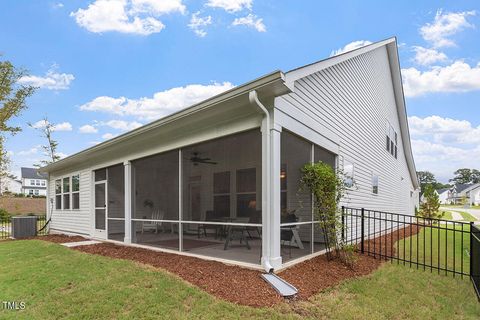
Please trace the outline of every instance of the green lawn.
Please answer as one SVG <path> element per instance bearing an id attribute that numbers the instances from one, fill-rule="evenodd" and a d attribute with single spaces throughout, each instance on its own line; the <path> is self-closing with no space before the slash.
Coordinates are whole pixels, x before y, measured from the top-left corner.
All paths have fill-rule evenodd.
<path id="1" fill-rule="evenodd" d="M 449 220 L 453 220 L 453 217 L 451 212 L 449 211 L 444 211 L 442 216 L 441 219 Z"/>
<path id="2" fill-rule="evenodd" d="M 470 214 L 466 212 L 460 211 L 456 211 L 461 214 L 463 219 L 462 220 L 462 221 L 473 222 L 477 221 L 477 219 Z"/>
<path id="3" fill-rule="evenodd" d="M 341 285 L 321 293 L 307 301 L 280 305 L 273 308 L 254 309 L 221 301 L 176 277 L 160 270 L 127 261 L 85 254 L 58 245 L 36 240 L 0 242 L 0 301 L 24 301 L 27 309 L 20 311 L 0 310 L 0 319 L 47 319 L 64 318 L 87 319 L 165 319 L 189 319 L 193 318 L 210 319 L 303 319 L 307 318 L 326 319 L 448 319 L 453 318 L 474 319 L 480 317 L 480 307 L 469 280 L 438 275 L 387 263 L 370 276 L 347 281 Z"/>
<path id="4" fill-rule="evenodd" d="M 397 243 L 398 253 L 398 258 L 430 266 L 439 267 L 444 269 L 455 270 L 458 272 L 468 272 L 470 267 L 469 260 L 470 237 L 468 233 L 463 233 L 462 239 L 462 232 L 454 232 L 452 225 L 448 224 L 448 230 L 445 229 L 445 224 L 441 224 L 441 228 L 437 228 L 437 225 L 423 227 L 418 234 Z M 464 231 L 469 231 L 470 227 L 468 224 L 462 227 Z M 461 231 L 461 226 L 456 226 L 456 230 Z M 418 266 L 418 268 L 424 269 L 423 266 Z M 425 267 L 428 271 L 429 268 Z"/>

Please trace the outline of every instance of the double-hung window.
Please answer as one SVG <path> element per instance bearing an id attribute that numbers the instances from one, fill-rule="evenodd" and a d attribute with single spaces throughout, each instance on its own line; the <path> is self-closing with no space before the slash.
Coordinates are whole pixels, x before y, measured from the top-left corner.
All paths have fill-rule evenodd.
<path id="1" fill-rule="evenodd" d="M 71 177 L 72 187 L 72 209 L 79 209 L 80 207 L 80 182 L 79 175 L 75 175 Z"/>
<path id="2" fill-rule="evenodd" d="M 56 181 L 55 179 L 55 206 L 56 210 L 61 210 L 62 208 L 62 184 L 61 179 L 57 179 Z"/>
<path id="3" fill-rule="evenodd" d="M 397 133 L 391 124 L 387 121 L 386 142 L 386 149 L 390 154 L 396 158 L 397 158 L 397 154 L 398 150 L 397 145 L 398 136 Z"/>
<path id="4" fill-rule="evenodd" d="M 67 177 L 63 178 L 63 183 L 62 187 L 63 195 L 63 209 L 70 209 L 70 177 Z"/>

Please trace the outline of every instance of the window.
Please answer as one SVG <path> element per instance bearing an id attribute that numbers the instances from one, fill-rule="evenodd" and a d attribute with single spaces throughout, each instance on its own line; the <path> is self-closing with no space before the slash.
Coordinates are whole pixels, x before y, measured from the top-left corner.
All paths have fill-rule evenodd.
<path id="1" fill-rule="evenodd" d="M 33 195 L 33 189 L 30 189 L 29 191 L 29 195 Z"/>
<path id="2" fill-rule="evenodd" d="M 354 164 L 346 160 L 344 160 L 343 167 L 344 180 L 344 184 L 346 188 L 352 188 L 354 184 Z"/>
<path id="3" fill-rule="evenodd" d="M 65 177 L 64 179 L 63 177 L 63 186 L 62 184 L 63 190 L 63 209 L 70 209 L 70 179 L 69 177 Z"/>
<path id="4" fill-rule="evenodd" d="M 241 169 L 236 171 L 236 180 L 237 202 L 237 216 L 242 217 L 248 217 L 251 215 L 251 211 L 255 211 L 257 206 L 256 201 L 256 168 L 251 168 L 247 169 Z"/>
<path id="5" fill-rule="evenodd" d="M 397 145 L 398 136 L 397 133 L 387 120 L 386 142 L 386 149 L 390 154 L 396 158 L 397 158 L 397 154 L 398 150 Z"/>
<path id="6" fill-rule="evenodd" d="M 35 185 L 35 180 L 30 180 L 30 185 L 34 185 L 33 186 Z"/>
<path id="7" fill-rule="evenodd" d="M 214 173 L 213 182 L 213 211 L 217 213 L 221 216 L 228 217 L 230 216 L 230 172 L 228 171 L 222 172 Z"/>
<path id="8" fill-rule="evenodd" d="M 372 177 L 372 190 L 373 194 L 378 194 L 379 179 L 378 175 L 373 174 Z"/>
<path id="9" fill-rule="evenodd" d="M 38 190 L 34 190 L 34 194 L 38 196 L 39 194 L 39 190 L 37 189 Z"/>
<path id="10" fill-rule="evenodd" d="M 45 186 L 46 184 L 45 180 L 42 180 L 41 183 L 42 186 Z"/>
<path id="11" fill-rule="evenodd" d="M 79 209 L 80 207 L 80 182 L 79 175 L 75 175 L 73 176 L 72 177 L 72 209 Z"/>
<path id="12" fill-rule="evenodd" d="M 36 186 L 40 186 L 40 180 L 35 180 L 35 182 Z"/>
<path id="13" fill-rule="evenodd" d="M 59 179 L 55 181 L 55 207 L 57 210 L 61 210 L 62 208 L 62 194 L 61 196 L 62 190 L 62 184 L 60 179 Z"/>

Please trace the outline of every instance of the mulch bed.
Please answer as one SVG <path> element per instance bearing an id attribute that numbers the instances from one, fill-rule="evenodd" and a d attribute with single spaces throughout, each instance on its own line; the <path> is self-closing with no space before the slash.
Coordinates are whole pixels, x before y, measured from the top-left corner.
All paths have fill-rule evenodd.
<path id="1" fill-rule="evenodd" d="M 38 236 L 31 239 L 35 239 L 56 243 L 65 243 L 74 242 L 84 241 L 89 240 L 81 236 L 72 236 L 61 234 L 52 234 L 50 235 Z"/>
<path id="2" fill-rule="evenodd" d="M 217 297 L 238 304 L 256 307 L 272 306 L 285 301 L 260 276 L 262 272 L 245 268 L 197 258 L 134 247 L 123 246 L 110 243 L 103 243 L 92 245 L 76 247 L 72 249 L 87 253 L 135 261 L 166 270 L 178 276 L 192 284 Z M 321 291 L 339 284 L 347 279 L 368 275 L 377 269 L 383 261 L 372 256 L 356 254 L 356 263 L 353 269 L 346 267 L 339 259 L 328 260 L 325 254 L 295 265 L 280 272 L 279 275 L 297 288 L 299 292 L 297 299 L 306 299 Z M 413 226 L 393 232 L 378 238 L 370 240 L 370 251 L 374 253 L 391 254 L 391 242 L 416 234 L 420 229 Z M 58 243 L 86 240 L 81 237 L 71 237 L 60 235 L 38 237 L 40 239 Z M 375 243 L 375 251 L 373 251 L 373 243 Z"/>
<path id="3" fill-rule="evenodd" d="M 366 241 L 364 245 L 365 250 L 368 254 L 379 257 L 390 257 L 395 255 L 395 242 L 411 236 L 416 235 L 420 231 L 421 227 L 414 225 L 410 225 L 410 226 L 403 228 L 397 230 L 382 236 Z"/>

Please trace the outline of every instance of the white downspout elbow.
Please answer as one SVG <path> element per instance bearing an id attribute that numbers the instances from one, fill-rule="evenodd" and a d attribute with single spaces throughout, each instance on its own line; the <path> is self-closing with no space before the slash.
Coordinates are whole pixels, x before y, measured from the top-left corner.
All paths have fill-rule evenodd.
<path id="1" fill-rule="evenodd" d="M 270 182 L 271 164 L 270 157 L 271 159 L 270 136 L 270 114 L 266 107 L 261 103 L 255 90 L 249 91 L 249 100 L 252 105 L 258 107 L 264 115 L 264 122 L 263 133 L 266 137 L 265 142 L 265 159 L 264 163 L 265 167 L 261 169 L 264 173 L 263 175 L 262 186 L 266 186 L 263 191 L 266 203 L 263 207 L 268 214 L 271 212 L 270 207 Z M 274 269 L 270 263 L 270 258 L 268 253 L 263 257 L 262 262 L 263 266 L 266 272 L 270 273 L 274 271 Z M 269 240 L 270 238 L 271 230 L 269 224 L 265 222 L 264 216 L 262 219 L 263 229 L 268 229 L 261 232 L 264 234 L 263 237 L 267 236 Z M 269 248 L 265 249 L 261 249 L 265 252 L 269 252 Z"/>

